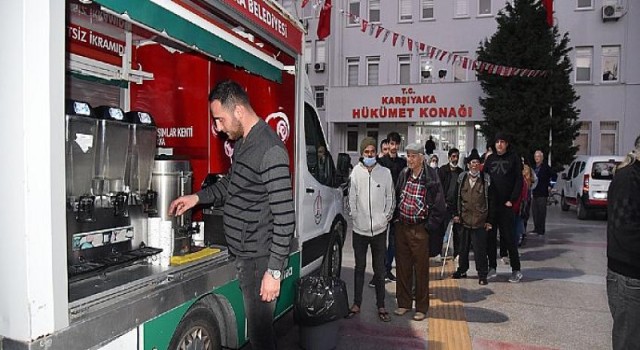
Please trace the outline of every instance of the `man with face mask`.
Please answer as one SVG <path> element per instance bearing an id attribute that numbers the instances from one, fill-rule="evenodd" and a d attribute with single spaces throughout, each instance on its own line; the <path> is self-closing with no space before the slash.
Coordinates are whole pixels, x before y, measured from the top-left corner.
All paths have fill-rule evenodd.
<path id="1" fill-rule="evenodd" d="M 448 158 L 449 162 L 438 169 L 438 175 L 443 188 L 447 211 L 447 215 L 441 226 L 440 230 L 431 241 L 432 247 L 430 256 L 436 256 L 441 254 L 444 236 L 448 224 L 455 212 L 456 202 L 456 194 L 455 190 L 458 177 L 464 170 L 458 165 L 460 153 L 457 148 L 451 148 L 448 152 Z M 460 235 L 460 225 L 454 224 L 452 231 L 453 237 L 453 251 L 454 257 L 458 255 L 459 251 Z"/>
<path id="2" fill-rule="evenodd" d="M 377 309 L 379 320 L 386 322 L 390 321 L 389 315 L 385 308 L 385 263 L 387 226 L 392 217 L 395 204 L 393 183 L 391 173 L 388 169 L 377 164 L 375 139 L 366 136 L 361 143 L 360 149 L 362 157 L 360 162 L 354 167 L 350 177 L 349 204 L 353 227 L 353 233 L 352 240 L 355 258 L 354 281 L 354 301 L 347 318 L 351 318 L 360 312 L 368 247 L 371 246 L 374 275 L 372 280 L 376 290 Z"/>

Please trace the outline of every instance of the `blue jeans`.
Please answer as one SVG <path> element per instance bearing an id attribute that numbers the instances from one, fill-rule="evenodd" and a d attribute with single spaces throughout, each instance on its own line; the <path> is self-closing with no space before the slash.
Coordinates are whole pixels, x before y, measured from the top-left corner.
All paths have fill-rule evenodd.
<path id="1" fill-rule="evenodd" d="M 608 269 L 607 276 L 607 291 L 609 307 L 613 319 L 612 344 L 614 350 L 627 350 L 640 349 L 640 313 L 637 311 L 640 310 L 640 280 L 624 276 Z"/>
<path id="2" fill-rule="evenodd" d="M 264 302 L 261 300 L 260 291 L 262 279 L 267 269 L 269 256 L 255 258 L 236 258 L 236 266 L 241 289 L 243 294 L 244 305 L 248 328 L 248 334 L 252 349 L 276 349 L 276 340 L 275 331 L 273 325 L 273 318 L 276 302 Z"/>

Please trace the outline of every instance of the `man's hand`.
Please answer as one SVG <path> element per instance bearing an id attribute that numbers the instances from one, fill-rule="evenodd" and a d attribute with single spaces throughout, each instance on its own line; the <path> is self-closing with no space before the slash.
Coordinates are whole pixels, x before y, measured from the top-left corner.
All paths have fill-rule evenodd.
<path id="1" fill-rule="evenodd" d="M 178 216 L 184 214 L 188 210 L 195 206 L 199 202 L 199 197 L 193 193 L 192 195 L 188 195 L 180 197 L 171 202 L 169 209 L 169 216 Z"/>
<path id="2" fill-rule="evenodd" d="M 507 201 L 506 203 L 505 201 L 505 206 L 508 207 L 512 207 L 513 205 L 511 201 Z"/>
<path id="3" fill-rule="evenodd" d="M 489 223 L 485 223 L 484 227 L 486 231 L 490 231 L 492 229 L 492 225 Z"/>
<path id="4" fill-rule="evenodd" d="M 272 275 L 265 271 L 262 281 L 260 291 L 261 300 L 265 302 L 270 302 L 274 301 L 278 298 L 280 290 L 280 280 L 275 279 Z"/>

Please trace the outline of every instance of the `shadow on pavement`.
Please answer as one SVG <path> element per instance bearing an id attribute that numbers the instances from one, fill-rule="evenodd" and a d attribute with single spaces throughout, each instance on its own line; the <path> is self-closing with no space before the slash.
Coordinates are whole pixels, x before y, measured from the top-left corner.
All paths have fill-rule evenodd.
<path id="1" fill-rule="evenodd" d="M 503 323 L 509 320 L 508 316 L 500 312 L 484 308 L 474 307 L 464 307 L 467 322 L 482 323 Z"/>
<path id="2" fill-rule="evenodd" d="M 540 280 L 547 280 L 552 279 L 563 280 L 585 275 L 584 271 L 576 269 L 570 269 L 550 267 L 543 267 L 539 268 L 524 269 L 524 273 L 527 280 L 531 281 Z"/>
<path id="3" fill-rule="evenodd" d="M 543 261 L 559 257 L 559 256 L 570 251 L 569 249 L 559 248 L 549 248 L 551 249 L 530 250 L 522 252 L 520 256 L 520 261 Z"/>

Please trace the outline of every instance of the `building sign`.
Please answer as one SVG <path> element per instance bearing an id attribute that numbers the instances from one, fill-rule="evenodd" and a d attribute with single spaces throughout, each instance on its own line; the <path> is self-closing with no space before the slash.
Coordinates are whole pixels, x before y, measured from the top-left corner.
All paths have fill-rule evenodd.
<path id="1" fill-rule="evenodd" d="M 80 45 L 90 47 L 111 55 L 118 56 L 123 56 L 125 52 L 125 43 L 121 41 L 102 34 L 75 24 L 69 24 L 67 27 L 67 36 L 69 40 Z"/>
<path id="2" fill-rule="evenodd" d="M 351 111 L 351 120 L 358 120 L 381 121 L 381 119 L 389 119 L 399 121 L 410 119 L 417 120 L 446 118 L 444 119 L 461 119 L 466 120 L 472 118 L 474 110 L 473 106 L 464 104 L 439 103 L 437 96 L 433 94 L 427 94 L 419 93 L 411 87 L 401 87 L 398 94 L 388 94 L 380 96 L 377 104 L 371 104 L 353 107 Z"/>
<path id="3" fill-rule="evenodd" d="M 247 18 L 252 19 L 257 24 L 280 41 L 284 43 L 296 52 L 300 54 L 302 46 L 302 31 L 297 27 L 292 26 L 289 20 L 285 19 L 283 15 L 263 0 L 224 0 L 224 2 L 235 9 Z"/>

